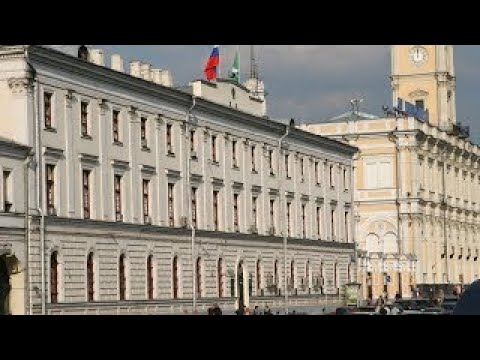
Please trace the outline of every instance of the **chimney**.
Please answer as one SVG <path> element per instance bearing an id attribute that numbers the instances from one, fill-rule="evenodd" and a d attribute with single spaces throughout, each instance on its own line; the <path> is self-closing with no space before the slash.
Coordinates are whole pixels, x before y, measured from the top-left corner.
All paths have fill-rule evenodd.
<path id="1" fill-rule="evenodd" d="M 100 49 L 92 49 L 90 52 L 90 58 L 91 62 L 95 64 L 100 66 L 104 66 L 104 55 L 102 50 Z"/>
<path id="2" fill-rule="evenodd" d="M 141 76 L 144 80 L 151 81 L 151 66 L 150 64 L 142 63 L 141 66 Z"/>
<path id="3" fill-rule="evenodd" d="M 131 62 L 130 63 L 130 75 L 137 77 L 141 77 L 141 63 L 138 61 L 133 61 Z"/>
<path id="4" fill-rule="evenodd" d="M 124 72 L 124 65 L 123 60 L 119 54 L 113 54 L 111 57 L 111 67 L 112 69 L 120 72 Z"/>
<path id="5" fill-rule="evenodd" d="M 157 84 L 161 84 L 161 71 L 163 70 L 157 69 L 152 69 L 151 72 L 151 78 L 153 82 Z"/>
<path id="6" fill-rule="evenodd" d="M 166 70 L 161 70 L 161 84 L 167 87 L 172 87 L 173 85 L 173 80 L 170 71 Z"/>

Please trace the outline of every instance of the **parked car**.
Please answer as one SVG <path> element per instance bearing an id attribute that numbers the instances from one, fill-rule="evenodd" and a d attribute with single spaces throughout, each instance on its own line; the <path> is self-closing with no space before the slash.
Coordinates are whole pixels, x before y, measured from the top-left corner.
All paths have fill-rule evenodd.
<path id="1" fill-rule="evenodd" d="M 453 315 L 480 315 L 480 280 L 477 280 L 471 284 L 465 291 L 461 296 L 453 311 Z"/>

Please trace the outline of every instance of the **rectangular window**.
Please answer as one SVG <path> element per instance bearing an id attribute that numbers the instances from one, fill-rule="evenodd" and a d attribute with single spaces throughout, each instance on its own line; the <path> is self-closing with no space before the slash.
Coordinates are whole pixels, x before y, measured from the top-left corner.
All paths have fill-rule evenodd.
<path id="1" fill-rule="evenodd" d="M 232 142 L 232 163 L 234 168 L 238 168 L 237 157 L 237 142 L 238 141 L 234 140 Z"/>
<path id="2" fill-rule="evenodd" d="M 344 219 L 345 223 L 345 238 L 346 242 L 349 242 L 349 212 L 347 211 L 346 210 L 344 215 L 345 215 Z"/>
<path id="3" fill-rule="evenodd" d="M 119 175 L 115 175 L 114 178 L 114 197 L 115 207 L 116 221 L 123 221 L 122 209 L 122 205 L 121 196 L 122 196 L 121 191 L 121 187 L 122 177 Z"/>
<path id="4" fill-rule="evenodd" d="M 53 165 L 47 164 L 46 167 L 46 189 L 47 195 L 46 193 L 47 201 L 47 211 L 48 215 L 56 215 L 55 204 L 55 166 Z"/>
<path id="5" fill-rule="evenodd" d="M 219 203 L 218 202 L 218 198 L 219 192 L 217 191 L 213 191 L 213 216 L 214 230 L 217 231 L 219 230 L 219 220 L 218 207 Z"/>
<path id="6" fill-rule="evenodd" d="M 306 205 L 304 204 L 302 204 L 302 230 L 303 238 L 306 238 Z"/>
<path id="7" fill-rule="evenodd" d="M 336 223 L 335 219 L 336 213 L 335 209 L 332 209 L 331 212 L 331 237 L 332 241 L 336 241 Z"/>
<path id="8" fill-rule="evenodd" d="M 252 196 L 252 217 L 254 230 L 258 228 L 257 223 L 257 198 L 256 196 Z"/>
<path id="9" fill-rule="evenodd" d="M 301 176 L 303 182 L 304 179 L 304 160 L 302 157 L 300 160 Z"/>
<path id="10" fill-rule="evenodd" d="M 415 103 L 416 107 L 423 110 L 424 108 L 424 100 L 416 100 Z"/>
<path id="11" fill-rule="evenodd" d="M 147 134 L 147 119 L 146 117 L 142 117 L 141 120 L 141 145 L 142 149 L 148 149 Z"/>
<path id="12" fill-rule="evenodd" d="M 83 170 L 82 178 L 83 188 L 83 213 L 84 219 L 90 219 L 91 216 L 90 211 L 90 171 L 88 170 Z"/>
<path id="13" fill-rule="evenodd" d="M 252 146 L 251 149 L 251 168 L 252 172 L 256 172 L 256 168 L 255 153 L 255 146 Z"/>
<path id="14" fill-rule="evenodd" d="M 317 185 L 320 184 L 320 180 L 319 167 L 319 162 L 317 161 L 315 161 L 314 169 L 315 173 L 315 182 Z"/>
<path id="15" fill-rule="evenodd" d="M 349 190 L 349 183 L 348 172 L 346 168 L 344 168 L 343 171 L 343 176 L 344 190 L 347 191 Z"/>
<path id="16" fill-rule="evenodd" d="M 381 158 L 379 159 L 367 159 L 365 162 L 364 183 L 366 188 L 370 189 L 381 188 L 388 188 L 393 186 L 393 174 L 394 176 L 392 160 L 389 158 Z M 427 183 L 431 177 L 426 177 L 426 183 Z"/>
<path id="17" fill-rule="evenodd" d="M 120 112 L 117 110 L 113 110 L 112 119 L 113 140 L 114 143 L 118 143 L 120 142 L 119 129 L 119 118 Z"/>
<path id="18" fill-rule="evenodd" d="M 270 175 L 274 175 L 273 158 L 273 150 L 268 150 L 269 167 L 270 171 Z"/>
<path id="19" fill-rule="evenodd" d="M 174 209 L 174 184 L 170 183 L 168 185 L 168 212 L 169 224 L 170 228 L 175 226 Z"/>
<path id="20" fill-rule="evenodd" d="M 144 222 L 145 224 L 149 224 L 151 223 L 149 207 L 150 207 L 149 202 L 149 195 L 150 181 L 144 179 L 143 182 L 143 210 Z"/>
<path id="21" fill-rule="evenodd" d="M 217 163 L 217 137 L 216 135 L 212 135 L 211 138 L 211 153 L 212 161 L 213 163 Z"/>
<path id="22" fill-rule="evenodd" d="M 329 173 L 330 187 L 333 188 L 335 187 L 335 181 L 334 170 L 334 166 L 333 164 L 329 166 Z"/>
<path id="23" fill-rule="evenodd" d="M 11 202 L 9 185 L 10 183 L 10 171 L 3 171 L 3 190 L 4 210 L 6 212 L 10 212 L 12 206 L 12 202 Z"/>
<path id="24" fill-rule="evenodd" d="M 318 207 L 316 209 L 317 227 L 317 233 L 318 239 L 321 239 L 322 234 L 321 233 L 321 207 L 316 206 Z"/>
<path id="25" fill-rule="evenodd" d="M 192 216 L 192 224 L 195 229 L 197 229 L 197 188 L 193 187 L 192 187 L 191 192 L 191 196 Z"/>
<path id="26" fill-rule="evenodd" d="M 290 238 L 291 236 L 291 204 L 292 206 L 291 202 L 288 202 L 287 205 L 287 220 L 286 218 L 287 224 L 287 234 Z"/>
<path id="27" fill-rule="evenodd" d="M 89 136 L 88 116 L 88 102 L 82 101 L 81 104 L 81 133 L 82 137 L 87 137 Z"/>
<path id="28" fill-rule="evenodd" d="M 234 214 L 234 230 L 235 232 L 239 232 L 239 208 L 238 199 L 239 195 L 238 194 L 234 194 L 234 202 L 233 206 Z"/>
<path id="29" fill-rule="evenodd" d="M 285 166 L 286 178 L 288 179 L 290 178 L 289 165 L 289 155 L 287 154 L 285 154 Z"/>
<path id="30" fill-rule="evenodd" d="M 167 153 L 168 155 L 172 155 L 174 154 L 173 150 L 172 137 L 172 124 L 167 124 L 166 127 L 166 141 Z"/>
<path id="31" fill-rule="evenodd" d="M 51 129 L 52 127 L 52 94 L 45 91 L 44 96 L 44 125 L 46 129 Z"/>
<path id="32" fill-rule="evenodd" d="M 275 232 L 275 212 L 274 208 L 275 202 L 272 198 L 270 201 L 270 224 L 272 236 Z"/>
<path id="33" fill-rule="evenodd" d="M 195 130 L 191 130 L 190 133 L 190 146 L 191 156 L 194 157 L 196 156 L 195 151 Z"/>

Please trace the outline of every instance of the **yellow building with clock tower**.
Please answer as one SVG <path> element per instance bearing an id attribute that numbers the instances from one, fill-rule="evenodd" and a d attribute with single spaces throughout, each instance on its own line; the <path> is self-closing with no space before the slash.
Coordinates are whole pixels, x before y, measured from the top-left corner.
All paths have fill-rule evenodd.
<path id="1" fill-rule="evenodd" d="M 354 145 L 360 149 L 355 162 L 355 234 L 358 258 L 358 279 L 362 286 L 363 297 L 374 299 L 386 295 L 391 299 L 399 295 L 406 298 L 416 295 L 436 297 L 459 290 L 479 277 L 480 271 L 479 253 L 480 243 L 476 234 L 480 233 L 480 147 L 469 140 L 469 131 L 456 120 L 455 94 L 454 49 L 452 45 L 392 45 L 391 50 L 391 83 L 394 108 L 400 98 L 428 112 L 428 119 L 422 119 L 397 110 L 387 109 L 381 117 L 360 112 L 358 108 L 329 120 L 313 122 L 303 125 L 303 129 Z"/>

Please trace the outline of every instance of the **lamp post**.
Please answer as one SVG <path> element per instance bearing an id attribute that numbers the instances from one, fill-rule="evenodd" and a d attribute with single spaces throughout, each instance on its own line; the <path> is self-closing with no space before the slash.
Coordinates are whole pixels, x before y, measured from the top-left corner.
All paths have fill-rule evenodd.
<path id="1" fill-rule="evenodd" d="M 186 114 L 185 131 L 186 142 L 185 153 L 187 157 L 186 162 L 186 194 L 188 214 L 189 223 L 191 228 L 191 252 L 192 274 L 192 298 L 193 308 L 192 312 L 194 315 L 197 311 L 196 286 L 196 272 L 195 249 L 196 231 L 195 224 L 193 224 L 192 205 L 192 192 L 190 183 L 191 171 L 191 156 L 189 142 L 190 132 L 191 118 L 191 114 L 193 110 L 196 105 L 196 97 L 192 95 L 192 106 L 188 110 Z"/>

